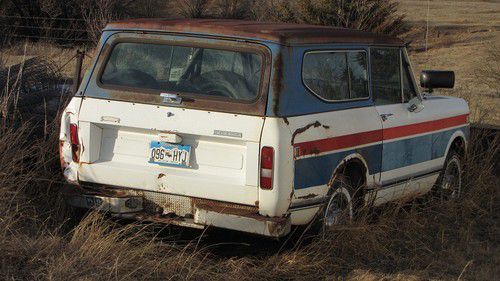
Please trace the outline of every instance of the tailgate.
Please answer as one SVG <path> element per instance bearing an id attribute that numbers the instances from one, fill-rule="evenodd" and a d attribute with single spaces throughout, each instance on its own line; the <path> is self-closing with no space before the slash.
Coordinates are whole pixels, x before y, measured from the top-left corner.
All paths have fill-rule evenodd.
<path id="1" fill-rule="evenodd" d="M 240 115 L 183 108 L 98 99 L 86 97 L 83 102 L 79 114 L 79 132 L 82 148 L 78 174 L 80 181 L 195 197 L 252 205 L 258 200 L 258 186 L 259 144 L 264 118 L 257 116 Z M 189 146 L 189 165 L 185 166 L 151 163 L 151 144 L 165 143 L 165 137 L 177 136 L 177 141 L 174 146 L 185 147 Z"/>

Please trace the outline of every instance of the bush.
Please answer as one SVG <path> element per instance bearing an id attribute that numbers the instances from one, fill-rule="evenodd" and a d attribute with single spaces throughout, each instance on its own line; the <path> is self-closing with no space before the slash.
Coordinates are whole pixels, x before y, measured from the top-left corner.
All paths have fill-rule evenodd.
<path id="1" fill-rule="evenodd" d="M 253 19 L 259 21 L 282 22 L 297 22 L 296 7 L 290 1 L 286 0 L 261 0 L 255 2 L 253 9 Z"/>
<path id="2" fill-rule="evenodd" d="M 397 14 L 398 3 L 391 0 L 299 0 L 299 6 L 300 14 L 299 19 L 301 22 L 320 25 L 335 26 L 351 28 L 393 35 L 398 35 L 405 31 L 404 16 Z"/>
<path id="3" fill-rule="evenodd" d="M 211 2 L 208 0 L 176 0 L 178 1 L 174 1 L 174 8 L 178 14 L 186 18 L 203 18 L 207 16 L 209 2 Z"/>

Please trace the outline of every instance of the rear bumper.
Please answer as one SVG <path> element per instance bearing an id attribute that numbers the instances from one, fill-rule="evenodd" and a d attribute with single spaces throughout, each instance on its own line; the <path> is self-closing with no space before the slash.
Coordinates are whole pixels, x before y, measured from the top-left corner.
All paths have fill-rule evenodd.
<path id="1" fill-rule="evenodd" d="M 259 215 L 257 207 L 215 201 L 154 192 L 147 192 L 134 190 L 112 189 L 89 189 L 78 186 L 73 186 L 67 195 L 67 202 L 74 207 L 99 210 L 109 213 L 113 216 L 175 225 L 201 229 L 210 226 L 277 238 L 287 235 L 290 231 L 291 221 L 289 216 L 272 218 Z"/>

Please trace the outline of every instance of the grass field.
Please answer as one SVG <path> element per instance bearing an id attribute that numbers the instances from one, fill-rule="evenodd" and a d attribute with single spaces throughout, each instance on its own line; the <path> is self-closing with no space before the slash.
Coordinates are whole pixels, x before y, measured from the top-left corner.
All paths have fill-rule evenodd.
<path id="1" fill-rule="evenodd" d="M 456 74 L 456 89 L 438 92 L 462 97 L 469 101 L 472 111 L 472 119 L 493 125 L 500 125 L 500 86 L 498 80 L 492 82 L 488 78 L 486 72 L 500 73 L 499 58 L 498 50 L 500 49 L 500 1 L 429 1 L 401 0 L 400 9 L 406 16 L 413 29 L 404 38 L 411 43 L 411 56 L 416 76 L 423 69 L 454 70 Z M 427 19 L 429 20 L 428 36 L 426 41 Z"/>
<path id="2" fill-rule="evenodd" d="M 486 137 L 482 131 L 474 132 L 466 158 L 463 198 L 450 202 L 440 202 L 429 197 L 409 203 L 394 204 L 383 210 L 373 210 L 365 217 L 349 225 L 318 236 L 302 239 L 299 230 L 289 240 L 274 241 L 222 230 L 192 231 L 157 225 L 115 221 L 94 212 L 83 218 L 66 207 L 60 194 L 64 187 L 57 154 L 59 113 L 45 105 L 38 109 L 40 114 L 33 118 L 31 106 L 25 110 L 15 101 L 23 77 L 18 77 L 9 73 L 11 82 L 0 97 L 0 207 L 0 280 L 284 280 L 500 280 L 500 179 L 495 164 L 500 146 L 500 135 Z M 451 69 L 457 72 L 457 88 L 443 93 L 464 97 L 472 104 L 474 120 L 483 124 L 499 125 L 499 102 L 498 69 L 499 17 L 500 1 L 431 1 L 427 51 L 425 41 L 427 10 L 427 1 L 401 1 L 401 12 L 406 14 L 412 29 L 403 37 L 411 43 L 411 55 L 416 74 L 422 69 Z M 33 57 L 40 57 L 53 62 L 57 71 L 64 78 L 70 78 L 74 65 L 65 63 L 74 55 L 74 49 L 64 49 L 51 45 L 30 43 L 24 46 L 3 50 L 0 57 L 0 70 Z M 61 95 L 57 104 L 64 104 L 65 96 Z M 84 64 L 90 65 L 87 57 Z"/>

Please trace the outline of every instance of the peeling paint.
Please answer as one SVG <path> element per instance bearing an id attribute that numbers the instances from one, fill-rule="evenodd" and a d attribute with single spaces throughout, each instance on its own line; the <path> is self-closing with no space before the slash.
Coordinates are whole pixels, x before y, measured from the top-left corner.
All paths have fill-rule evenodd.
<path id="1" fill-rule="evenodd" d="M 311 193 L 310 194 L 303 196 L 298 197 L 298 199 L 311 199 L 316 197 L 320 195 L 317 194 Z"/>
<path id="2" fill-rule="evenodd" d="M 277 56 L 274 62 L 273 69 L 274 72 L 273 75 L 272 90 L 273 88 L 273 99 L 274 105 L 273 110 L 274 114 L 278 116 L 279 114 L 279 104 L 280 98 L 283 88 L 283 78 L 284 74 L 283 67 L 283 62 L 282 53 L 280 52 Z"/>
<path id="3" fill-rule="evenodd" d="M 292 136 L 291 143 L 293 145 L 295 141 L 296 136 L 306 131 L 312 127 L 316 128 L 323 125 L 318 121 L 313 122 L 315 123 L 311 123 L 303 127 L 299 128 L 295 130 Z"/>
<path id="4" fill-rule="evenodd" d="M 132 29 L 141 30 L 149 30 L 176 33 L 207 34 L 211 34 L 225 37 L 240 38 L 245 41 L 268 40 L 284 45 L 303 44 L 350 43 L 378 44 L 403 46 L 405 42 L 395 37 L 371 33 L 365 31 L 345 29 L 340 29 L 332 27 L 320 26 L 297 25 L 286 23 L 257 23 L 253 21 L 229 20 L 224 21 L 209 19 L 178 19 L 174 20 L 154 19 L 137 19 L 133 20 L 125 20 L 112 22 L 106 26 L 105 31 L 112 30 L 128 30 Z"/>

